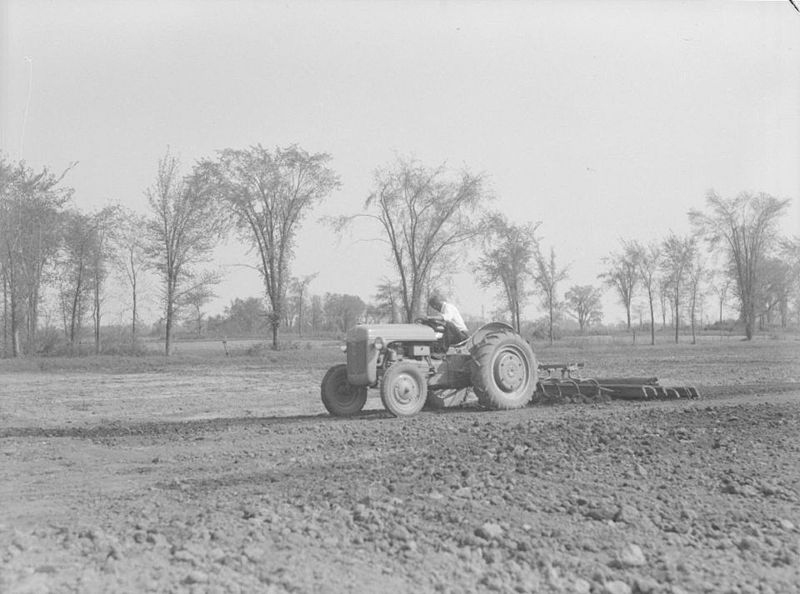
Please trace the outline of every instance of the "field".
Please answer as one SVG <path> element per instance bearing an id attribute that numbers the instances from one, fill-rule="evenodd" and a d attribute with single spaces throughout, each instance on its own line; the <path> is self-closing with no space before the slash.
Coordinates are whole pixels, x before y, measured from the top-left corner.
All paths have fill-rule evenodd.
<path id="1" fill-rule="evenodd" d="M 536 350 L 541 362 L 586 361 L 585 375 L 655 375 L 664 383 L 698 385 L 702 398 L 690 401 L 537 404 L 519 411 L 491 412 L 468 406 L 401 420 L 389 417 L 373 397 L 360 417 L 345 420 L 328 418 L 319 399 L 319 382 L 328 367 L 344 359 L 335 345 L 303 343 L 295 350 L 247 356 L 253 344 L 228 344 L 229 358 L 219 343 L 180 343 L 175 357 L 44 359 L 0 362 L 0 592 L 483 592 L 798 592 L 800 585 L 800 341 L 763 339 L 749 343 L 732 340 L 706 340 L 697 345 L 622 346 L 569 344 Z"/>

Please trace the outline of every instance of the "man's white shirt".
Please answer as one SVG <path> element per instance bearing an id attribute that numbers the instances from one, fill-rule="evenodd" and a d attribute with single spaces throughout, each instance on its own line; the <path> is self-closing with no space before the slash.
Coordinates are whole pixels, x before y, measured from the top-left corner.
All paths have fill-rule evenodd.
<path id="1" fill-rule="evenodd" d="M 464 332 L 468 332 L 467 327 L 461 315 L 456 307 L 446 302 L 443 302 L 441 312 L 442 317 L 446 322 L 450 322 L 458 329 Z"/>

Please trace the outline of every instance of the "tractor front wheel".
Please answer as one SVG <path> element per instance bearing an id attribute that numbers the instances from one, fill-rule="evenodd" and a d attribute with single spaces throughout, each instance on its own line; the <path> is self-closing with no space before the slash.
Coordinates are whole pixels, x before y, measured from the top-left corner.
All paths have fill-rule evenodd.
<path id="1" fill-rule="evenodd" d="M 414 416 L 422 409 L 426 402 L 427 392 L 427 383 L 420 366 L 407 362 L 398 362 L 391 366 L 384 374 L 380 389 L 381 397 L 384 407 L 395 416 Z"/>
<path id="2" fill-rule="evenodd" d="M 347 380 L 347 364 L 339 364 L 330 368 L 321 383 L 321 396 L 323 404 L 329 413 L 335 416 L 351 416 L 361 411 L 367 400 L 367 387 L 352 386 Z"/>
<path id="3" fill-rule="evenodd" d="M 512 331 L 500 329 L 487 334 L 471 351 L 472 361 L 471 377 L 474 391 L 481 405 L 493 409 L 515 409 L 526 405 L 531 399 L 535 390 L 537 381 L 537 366 L 532 349 L 522 337 Z"/>

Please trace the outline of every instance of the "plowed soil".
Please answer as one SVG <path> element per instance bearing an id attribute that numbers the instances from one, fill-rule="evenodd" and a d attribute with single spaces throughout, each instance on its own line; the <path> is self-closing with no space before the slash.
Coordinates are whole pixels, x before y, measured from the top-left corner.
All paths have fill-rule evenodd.
<path id="1" fill-rule="evenodd" d="M 363 414 L 346 420 L 327 417 L 319 399 L 319 380 L 342 355 L 334 349 L 299 350 L 260 359 L 238 357 L 142 363 L 126 369 L 112 361 L 80 372 L 49 363 L 42 369 L 7 367 L 0 375 L 0 592 L 582 592 L 587 593 L 800 592 L 800 343 L 765 341 L 647 348 L 543 349 L 538 356 L 547 362 L 586 358 L 585 375 L 657 375 L 662 382 L 698 385 L 700 400 L 538 403 L 517 411 L 484 411 L 471 404 L 402 420 L 388 416 L 374 397 Z"/>

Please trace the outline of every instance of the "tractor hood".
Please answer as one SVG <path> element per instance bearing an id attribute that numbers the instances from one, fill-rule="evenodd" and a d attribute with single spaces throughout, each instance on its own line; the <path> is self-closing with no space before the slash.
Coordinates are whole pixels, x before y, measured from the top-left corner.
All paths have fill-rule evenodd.
<path id="1" fill-rule="evenodd" d="M 437 335 L 433 328 L 420 324 L 379 324 L 371 325 L 365 324 L 352 327 L 347 334 L 347 372 L 348 382 L 355 386 L 368 386 L 375 385 L 377 378 L 377 365 L 379 354 L 390 344 L 394 342 L 431 344 L 437 340 Z"/>
<path id="2" fill-rule="evenodd" d="M 348 343 L 354 343 L 365 341 L 371 344 L 376 338 L 380 338 L 385 345 L 394 341 L 435 341 L 437 338 L 435 331 L 430 327 L 422 324 L 379 324 L 369 325 L 368 324 L 355 326 L 348 331 L 346 339 Z"/>

